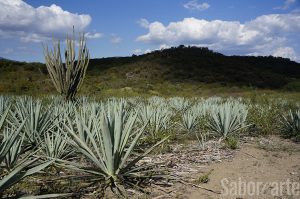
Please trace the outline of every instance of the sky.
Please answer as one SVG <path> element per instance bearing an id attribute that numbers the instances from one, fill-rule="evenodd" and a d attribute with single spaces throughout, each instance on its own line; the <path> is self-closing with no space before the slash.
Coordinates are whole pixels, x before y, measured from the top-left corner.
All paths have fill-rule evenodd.
<path id="1" fill-rule="evenodd" d="M 87 44 L 92 58 L 120 56 L 130 56 L 134 54 L 141 54 L 164 48 L 181 45 L 203 46 L 226 55 L 244 55 L 285 57 L 300 63 L 300 0 L 75 0 L 0 0 L 0 57 L 16 60 L 32 62 L 44 62 L 43 49 L 43 44 L 51 46 L 53 42 L 59 40 L 65 43 L 66 36 L 71 34 L 74 25 L 77 34 L 84 33 L 87 39 Z"/>

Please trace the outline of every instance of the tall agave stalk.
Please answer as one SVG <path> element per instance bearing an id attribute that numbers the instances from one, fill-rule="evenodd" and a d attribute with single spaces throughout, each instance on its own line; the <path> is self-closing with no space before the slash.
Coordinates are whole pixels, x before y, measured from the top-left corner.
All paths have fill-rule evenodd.
<path id="1" fill-rule="evenodd" d="M 80 35 L 79 41 L 79 45 L 78 54 L 77 60 L 75 60 L 75 43 L 74 32 L 72 38 L 68 37 L 66 43 L 66 49 L 64 54 L 65 58 L 65 63 L 63 63 L 62 58 L 60 46 L 60 42 L 54 43 L 53 46 L 53 50 L 49 50 L 48 47 L 44 47 L 44 53 L 46 65 L 51 78 L 54 85 L 57 91 L 67 100 L 73 100 L 76 94 L 80 88 L 83 82 L 89 62 L 90 55 L 88 50 L 86 46 L 86 40 L 84 34 Z"/>

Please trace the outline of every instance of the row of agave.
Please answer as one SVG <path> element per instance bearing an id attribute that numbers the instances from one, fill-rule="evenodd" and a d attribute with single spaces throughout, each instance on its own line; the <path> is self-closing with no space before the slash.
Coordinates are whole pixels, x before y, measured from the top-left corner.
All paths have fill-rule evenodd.
<path id="1" fill-rule="evenodd" d="M 252 123 L 248 116 L 249 109 L 259 106 L 243 99 L 223 98 L 216 97 L 205 99 L 201 98 L 187 99 L 178 97 L 167 99 L 159 97 L 152 97 L 147 99 L 139 98 L 119 99 L 113 98 L 99 102 L 85 98 L 80 98 L 75 102 L 64 102 L 58 97 L 49 97 L 42 99 L 34 99 L 30 97 L 10 97 L 0 96 L 0 164 L 1 168 L 0 177 L 0 194 L 27 176 L 37 173 L 49 166 L 54 165 L 86 173 L 90 178 L 101 182 L 104 187 L 111 187 L 121 191 L 122 185 L 135 187 L 140 178 L 146 177 L 148 172 L 153 169 L 153 165 L 142 165 L 138 162 L 157 146 L 165 141 L 167 137 L 150 146 L 143 153 L 133 153 L 138 146 L 141 139 L 148 136 L 155 138 L 160 132 L 177 131 L 177 132 L 200 133 L 199 141 L 204 140 L 206 135 L 200 131 L 204 129 L 221 140 L 239 133 Z M 294 136 L 299 135 L 300 119 L 300 110 L 282 115 L 281 120 L 285 134 Z M 83 163 L 79 161 L 83 156 L 85 160 Z M 59 195 L 50 195 L 55 198 Z"/>
<path id="2" fill-rule="evenodd" d="M 136 182 L 146 173 L 152 168 L 151 165 L 138 165 L 139 160 L 152 151 L 158 145 L 164 141 L 164 139 L 150 147 L 145 151 L 137 155 L 132 154 L 147 124 L 141 127 L 136 125 L 138 114 L 126 108 L 126 102 L 123 100 L 113 100 L 106 103 L 92 103 L 79 106 L 72 103 L 63 103 L 46 105 L 42 105 L 42 101 L 26 97 L 16 99 L 14 105 L 10 105 L 9 98 L 1 98 L 1 102 L 9 107 L 1 109 L 0 132 L 0 164 L 1 168 L 0 189 L 1 194 L 27 176 L 37 173 L 49 166 L 59 165 L 59 166 L 87 173 L 91 179 L 101 182 L 103 186 L 115 188 L 121 190 L 120 185 L 136 186 Z M 55 194 L 42 197 L 51 197 L 66 196 L 66 194 Z M 78 156 L 85 158 L 85 163 L 78 163 Z"/>

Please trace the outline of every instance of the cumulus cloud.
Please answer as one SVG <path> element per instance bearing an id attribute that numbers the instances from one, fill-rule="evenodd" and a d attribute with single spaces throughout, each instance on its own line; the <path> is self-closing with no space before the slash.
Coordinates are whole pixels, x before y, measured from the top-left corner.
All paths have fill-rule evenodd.
<path id="1" fill-rule="evenodd" d="M 116 44 L 120 43 L 122 40 L 122 38 L 114 34 L 112 34 L 111 38 L 110 42 L 111 40 L 111 43 Z"/>
<path id="2" fill-rule="evenodd" d="M 273 52 L 273 54 L 272 55 L 276 57 L 285 57 L 289 58 L 293 60 L 297 60 L 297 55 L 294 49 L 290 47 L 281 47 L 277 49 Z"/>
<path id="3" fill-rule="evenodd" d="M 297 0 L 285 0 L 284 5 L 283 6 L 275 7 L 274 9 L 286 10 L 290 8 L 290 6 L 294 4 L 294 2 L 295 4 Z"/>
<path id="4" fill-rule="evenodd" d="M 143 18 L 139 19 L 137 22 L 140 26 L 144 28 L 148 28 L 150 23 L 149 22 L 147 19 Z"/>
<path id="5" fill-rule="evenodd" d="M 54 4 L 48 7 L 46 6 L 42 6 L 35 8 L 25 2 L 21 0 L 0 0 L 0 37 L 5 38 L 14 37 L 18 37 L 21 41 L 28 42 L 38 42 L 53 38 L 57 38 L 60 39 L 65 37 L 67 33 L 71 32 L 74 25 L 76 31 L 83 32 L 91 22 L 91 18 L 89 15 L 83 14 L 72 13 L 64 10 L 61 7 Z M 97 37 L 99 33 L 97 33 L 92 36 Z"/>
<path id="6" fill-rule="evenodd" d="M 93 33 L 87 32 L 86 34 L 85 32 L 85 37 L 89 39 L 95 39 L 103 37 L 102 36 L 102 34 L 100 33 Z"/>
<path id="7" fill-rule="evenodd" d="M 195 10 L 202 11 L 207 9 L 211 6 L 209 4 L 205 2 L 203 3 L 198 3 L 198 1 L 197 0 L 194 0 L 190 1 L 183 5 L 184 7 L 185 8 L 191 10 Z"/>
<path id="8" fill-rule="evenodd" d="M 158 21 L 150 23 L 148 27 L 148 33 L 137 38 L 138 41 L 160 45 L 165 45 L 172 46 L 181 44 L 205 46 L 212 48 L 212 49 L 233 54 L 249 54 L 253 53 L 264 54 L 273 54 L 274 49 L 278 49 L 278 51 L 282 51 L 281 47 L 293 48 L 285 45 L 289 42 L 289 38 L 292 34 L 296 35 L 300 33 L 300 15 L 292 13 L 290 14 L 273 14 L 260 16 L 253 20 L 243 23 L 236 21 L 230 21 L 216 20 L 210 21 L 202 19 L 192 18 L 186 18 L 181 21 L 176 22 L 172 22 L 167 25 L 165 25 Z M 296 57 L 290 53 L 282 53 L 283 56 L 293 59 Z"/>
<path id="9" fill-rule="evenodd" d="M 144 54 L 145 52 L 145 54 L 150 53 L 154 50 L 148 49 L 146 50 L 145 50 Z"/>
<path id="10" fill-rule="evenodd" d="M 143 53 L 143 50 L 141 49 L 135 49 L 132 51 L 133 53 L 138 55 Z"/>

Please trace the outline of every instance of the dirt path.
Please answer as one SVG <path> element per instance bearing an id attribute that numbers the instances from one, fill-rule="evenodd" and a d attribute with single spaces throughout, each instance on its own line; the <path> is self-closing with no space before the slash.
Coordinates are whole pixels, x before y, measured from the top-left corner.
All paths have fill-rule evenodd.
<path id="1" fill-rule="evenodd" d="M 224 161 L 220 163 L 215 163 L 206 167 L 207 172 L 213 169 L 212 173 L 209 176 L 209 182 L 205 184 L 199 184 L 206 188 L 225 193 L 228 192 L 228 195 L 212 193 L 198 188 L 186 188 L 181 196 L 183 198 L 197 199 L 220 198 L 231 198 L 229 199 L 239 198 L 300 198 L 300 187 L 296 187 L 300 184 L 300 145 L 287 140 L 283 140 L 277 137 L 273 137 L 266 139 L 254 140 L 244 143 L 240 148 L 233 159 Z M 281 182 L 288 182 L 287 180 L 294 182 L 298 182 L 292 192 L 292 186 L 286 186 L 282 183 L 282 189 L 279 188 Z M 243 194 L 243 186 L 247 189 L 248 193 Z M 236 186 L 241 188 L 241 196 L 238 193 L 239 188 L 232 188 Z M 290 191 L 286 188 L 286 187 L 290 187 Z M 256 190 L 251 189 L 255 186 Z M 223 179 L 223 187 L 221 184 Z M 255 182 L 254 186 L 251 182 Z M 282 193 L 279 192 L 283 189 Z M 294 194 L 294 196 L 289 195 Z"/>

